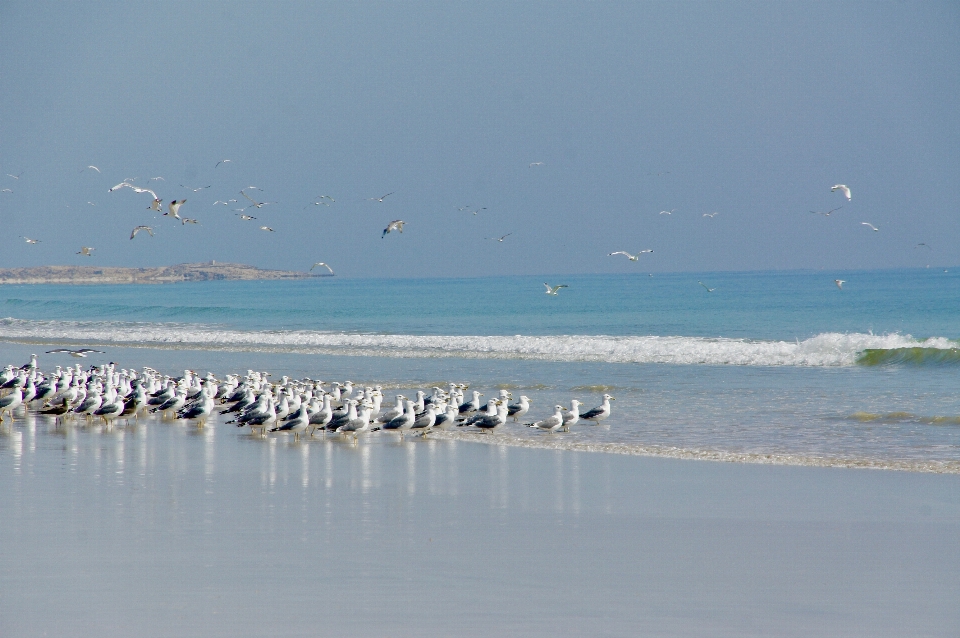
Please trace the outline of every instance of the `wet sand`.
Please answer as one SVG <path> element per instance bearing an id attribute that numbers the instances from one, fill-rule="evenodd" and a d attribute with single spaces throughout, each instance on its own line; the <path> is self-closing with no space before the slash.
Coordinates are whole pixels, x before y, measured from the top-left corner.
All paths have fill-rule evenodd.
<path id="1" fill-rule="evenodd" d="M 153 421 L 129 428 L 65 427 L 38 419 L 3 427 L 0 443 L 0 636 L 231 636 L 292 635 L 401 636 L 492 635 L 849 636 L 958 635 L 960 627 L 960 477 L 890 471 L 750 465 L 525 448 L 372 435 L 355 447 L 329 438 L 296 444 L 286 437 L 262 440 L 220 423 L 201 431 L 185 424 Z"/>

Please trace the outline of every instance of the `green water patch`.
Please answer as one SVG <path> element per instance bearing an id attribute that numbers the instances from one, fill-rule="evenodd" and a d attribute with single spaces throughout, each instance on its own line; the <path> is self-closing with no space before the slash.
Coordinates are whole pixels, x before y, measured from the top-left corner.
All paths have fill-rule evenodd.
<path id="1" fill-rule="evenodd" d="M 960 348 L 947 348 L 911 347 L 909 348 L 874 349 L 867 349 L 861 352 L 857 360 L 857 364 L 865 366 L 900 365 L 927 366 L 943 366 L 960 365 Z"/>

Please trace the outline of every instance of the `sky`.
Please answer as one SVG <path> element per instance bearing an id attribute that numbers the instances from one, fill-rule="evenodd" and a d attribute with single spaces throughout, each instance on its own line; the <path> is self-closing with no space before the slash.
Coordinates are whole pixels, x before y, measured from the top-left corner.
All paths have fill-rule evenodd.
<path id="1" fill-rule="evenodd" d="M 232 2 L 6 2 L 0 3 L 0 167 L 1 268 L 57 264 L 145 267 L 213 260 L 300 271 L 325 260 L 343 277 L 410 277 L 792 269 L 862 269 L 957 265 L 960 259 L 960 8 L 957 2 L 559 2 L 254 3 Z M 187 199 L 179 213 L 200 223 L 185 225 L 148 209 L 150 195 L 108 188 L 128 178 L 167 201 Z M 258 219 L 245 221 L 236 216 L 245 186 L 256 201 L 270 204 L 244 211 Z M 608 252 L 652 250 L 635 263 Z M 381 234 L 388 221 L 405 220 L 403 233 Z M 128 236 L 141 223 L 154 227 L 155 235 Z M 839 182 L 851 187 L 852 201 L 830 188 Z M 75 254 L 83 246 L 96 248 L 91 258 Z"/>

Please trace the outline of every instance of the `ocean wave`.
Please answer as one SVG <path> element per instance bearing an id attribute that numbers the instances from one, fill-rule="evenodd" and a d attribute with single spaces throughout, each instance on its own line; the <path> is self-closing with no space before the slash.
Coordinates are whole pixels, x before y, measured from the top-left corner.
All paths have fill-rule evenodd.
<path id="1" fill-rule="evenodd" d="M 424 358 L 512 359 L 625 363 L 646 363 L 760 366 L 850 366 L 864 363 L 864 353 L 921 349 L 933 353 L 957 350 L 957 342 L 943 337 L 934 337 L 921 340 L 901 334 L 823 333 L 802 341 L 783 341 L 673 336 L 606 336 L 602 335 L 486 336 L 359 334 L 300 330 L 238 330 L 208 325 L 166 323 L 46 321 L 5 318 L 0 321 L 0 341 L 57 345 L 119 346 L 166 349 L 213 350 Z M 928 358 L 942 364 L 953 355 L 937 358 L 931 353 Z M 867 363 L 874 361 L 879 355 L 870 354 Z"/>

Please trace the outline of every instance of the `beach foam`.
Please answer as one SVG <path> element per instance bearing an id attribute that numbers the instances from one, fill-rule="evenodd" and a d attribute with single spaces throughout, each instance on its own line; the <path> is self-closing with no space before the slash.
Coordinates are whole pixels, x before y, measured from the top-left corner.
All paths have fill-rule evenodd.
<path id="1" fill-rule="evenodd" d="M 646 363 L 763 366 L 849 366 L 861 363 L 923 363 L 925 357 L 881 356 L 875 353 L 923 349 L 926 360 L 935 364 L 960 363 L 960 358 L 948 353 L 956 352 L 957 342 L 940 336 L 921 340 L 902 334 L 822 333 L 800 342 L 675 336 L 552 335 L 548 336 L 479 336 L 366 334 L 301 330 L 239 330 L 194 324 L 123 322 L 40 321 L 8 318 L 0 320 L 0 340 L 18 343 L 140 347 L 166 349 L 183 349 L 330 354 L 353 356 L 504 359 L 625 363 Z"/>

